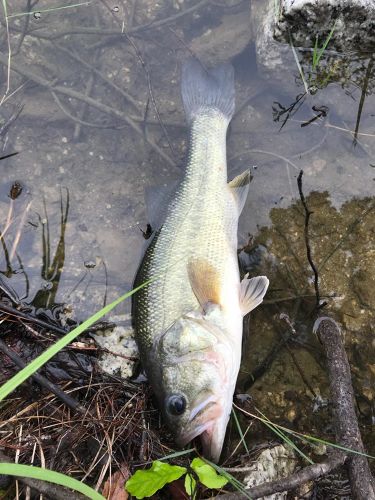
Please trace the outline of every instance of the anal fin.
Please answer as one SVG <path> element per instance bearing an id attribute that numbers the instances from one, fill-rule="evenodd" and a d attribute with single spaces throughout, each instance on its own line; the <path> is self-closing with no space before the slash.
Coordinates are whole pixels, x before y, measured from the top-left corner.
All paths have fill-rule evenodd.
<path id="1" fill-rule="evenodd" d="M 267 289 L 269 285 L 269 281 L 267 277 L 263 276 L 259 276 L 250 279 L 246 277 L 241 281 L 240 288 L 240 305 L 243 316 L 244 316 L 261 304 L 266 293 Z"/>

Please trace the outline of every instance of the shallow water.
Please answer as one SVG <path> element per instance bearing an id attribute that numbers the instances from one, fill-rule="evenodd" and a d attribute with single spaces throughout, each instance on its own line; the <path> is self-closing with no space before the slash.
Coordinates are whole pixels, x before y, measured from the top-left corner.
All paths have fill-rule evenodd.
<path id="1" fill-rule="evenodd" d="M 329 430 L 325 406 L 316 404 L 319 398 L 328 398 L 327 385 L 320 347 L 311 334 L 311 312 L 315 303 L 312 272 L 307 261 L 303 233 L 304 219 L 297 186 L 297 174 L 303 169 L 303 190 L 311 211 L 310 235 L 313 257 L 320 272 L 320 294 L 328 303 L 326 307 L 344 327 L 346 345 L 350 357 L 362 423 L 369 436 L 374 423 L 375 347 L 372 327 L 374 316 L 374 227 L 375 133 L 374 61 L 364 56 L 345 57 L 327 52 L 317 71 L 311 72 L 311 52 L 298 52 L 307 82 L 317 92 L 301 97 L 305 89 L 290 47 L 286 60 L 272 69 L 256 58 L 254 26 L 251 30 L 248 2 L 203 2 L 97 1 L 73 8 L 46 12 L 42 11 L 63 5 L 55 1 L 41 1 L 33 8 L 41 14 L 9 18 L 9 38 L 12 51 L 9 90 L 0 108 L 0 136 L 1 156 L 18 151 L 17 155 L 1 161 L 0 208 L 3 238 L 0 284 L 14 296 L 39 307 L 51 307 L 57 303 L 69 304 L 76 319 L 83 319 L 130 288 L 144 244 L 142 233 L 148 222 L 144 200 L 144 188 L 170 183 L 182 174 L 187 142 L 187 131 L 179 93 L 181 61 L 193 50 L 208 66 L 231 58 L 236 70 L 237 110 L 228 135 L 228 167 L 230 179 L 250 166 L 253 178 L 248 199 L 240 223 L 239 237 L 244 266 L 254 273 L 266 273 L 272 281 L 265 306 L 254 313 L 245 344 L 243 369 L 240 380 L 269 416 L 312 431 Z M 289 329 L 279 315 L 286 312 L 294 323 L 297 337 L 271 355 L 269 365 L 253 384 L 250 377 Z M 0 59 L 1 96 L 6 93 L 8 53 L 3 42 Z M 28 2 L 15 0 L 8 8 L 8 15 L 27 11 Z M 9 193 L 16 180 L 23 187 L 20 195 L 15 188 Z M 256 16 L 257 2 L 253 2 L 252 15 Z M 366 441 L 374 454 L 375 442 Z M 8 38 L 2 26 L 3 41 Z"/>

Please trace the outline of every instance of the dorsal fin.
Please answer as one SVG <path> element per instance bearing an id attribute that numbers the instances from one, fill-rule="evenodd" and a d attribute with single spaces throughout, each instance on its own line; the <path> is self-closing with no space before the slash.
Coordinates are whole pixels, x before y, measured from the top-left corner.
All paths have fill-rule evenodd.
<path id="1" fill-rule="evenodd" d="M 208 303 L 220 304 L 221 279 L 219 273 L 210 262 L 202 258 L 192 258 L 188 264 L 188 276 L 193 291 L 199 303 L 204 310 Z"/>
<path id="2" fill-rule="evenodd" d="M 231 181 L 228 184 L 229 187 L 236 201 L 238 207 L 239 213 L 241 213 L 245 204 L 249 190 L 249 186 L 251 178 L 250 174 L 250 170 L 246 170 L 246 171 L 237 176 Z"/>

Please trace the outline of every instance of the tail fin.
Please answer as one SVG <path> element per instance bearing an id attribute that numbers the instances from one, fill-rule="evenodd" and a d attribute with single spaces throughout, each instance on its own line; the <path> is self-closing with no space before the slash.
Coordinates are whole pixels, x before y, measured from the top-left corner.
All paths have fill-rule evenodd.
<path id="1" fill-rule="evenodd" d="M 198 60 L 190 59 L 183 64 L 182 71 L 182 97 L 185 110 L 188 120 L 192 121 L 197 114 L 204 108 L 214 108 L 221 112 L 229 121 L 233 115 L 235 106 L 234 71 L 232 64 L 224 64 L 207 71 Z"/>

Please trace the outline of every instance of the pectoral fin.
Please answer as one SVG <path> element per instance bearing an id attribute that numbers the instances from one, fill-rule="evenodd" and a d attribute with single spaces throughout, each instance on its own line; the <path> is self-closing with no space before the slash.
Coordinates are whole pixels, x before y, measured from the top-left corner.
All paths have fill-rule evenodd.
<path id="1" fill-rule="evenodd" d="M 211 263 L 204 259 L 198 258 L 190 260 L 188 264 L 188 276 L 193 291 L 199 303 L 204 310 L 208 303 L 220 304 L 220 300 L 221 280 L 218 272 Z"/>
<path id="2" fill-rule="evenodd" d="M 269 285 L 269 281 L 267 277 L 263 276 L 260 276 L 249 279 L 246 277 L 241 281 L 240 288 L 240 305 L 243 316 L 247 314 L 259 305 L 263 300 L 265 294 Z"/>
<path id="3" fill-rule="evenodd" d="M 230 190 L 236 201 L 238 208 L 238 213 L 241 213 L 246 201 L 247 195 L 249 191 L 250 177 L 250 170 L 246 170 L 243 172 L 228 183 Z"/>

